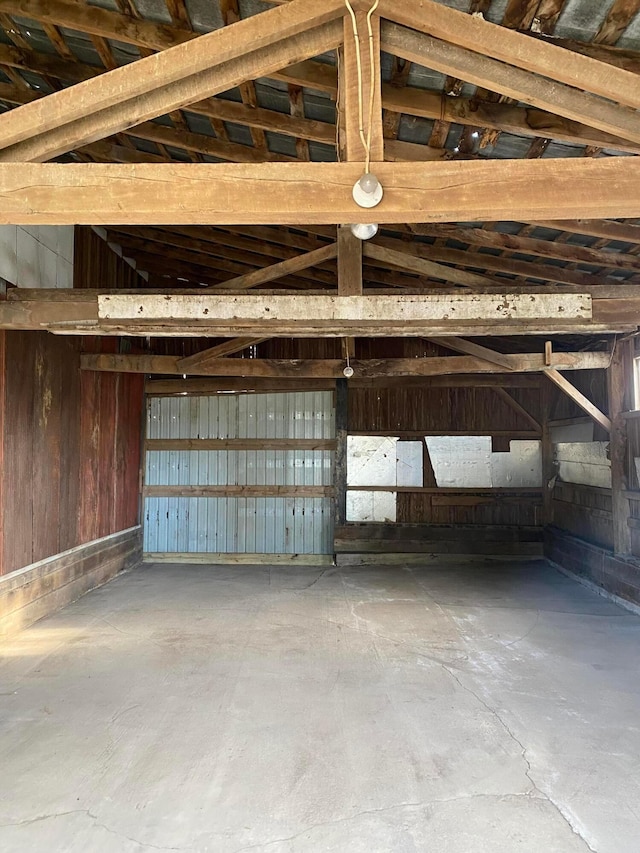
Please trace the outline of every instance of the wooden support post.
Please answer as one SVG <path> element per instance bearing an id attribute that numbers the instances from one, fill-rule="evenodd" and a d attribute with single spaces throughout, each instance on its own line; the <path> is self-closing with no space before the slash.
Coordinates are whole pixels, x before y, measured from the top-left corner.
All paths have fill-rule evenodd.
<path id="1" fill-rule="evenodd" d="M 627 421 L 621 414 L 630 408 L 632 362 L 630 345 L 633 343 L 628 341 L 617 345 L 607 374 L 608 384 L 609 414 L 611 420 L 610 445 L 614 553 L 618 555 L 627 555 L 631 553 L 631 532 L 627 522 L 630 514 L 629 501 L 625 496 L 627 488 Z"/>
<path id="2" fill-rule="evenodd" d="M 555 484 L 555 469 L 553 455 L 553 445 L 551 435 L 552 406 L 553 402 L 554 388 L 548 380 L 542 384 L 540 391 L 541 395 L 542 427 L 541 447 L 542 465 L 542 485 L 543 489 L 542 502 L 542 525 L 547 526 L 553 524 L 553 488 Z"/>
<path id="3" fill-rule="evenodd" d="M 348 225 L 339 225 L 338 230 L 338 291 L 340 296 L 363 296 L 362 248 L 362 241 L 353 235 Z"/>
<path id="4" fill-rule="evenodd" d="M 344 378 L 336 381 L 336 445 L 334 471 L 334 523 L 336 527 L 346 524 L 347 461 L 348 411 L 348 382 Z"/>

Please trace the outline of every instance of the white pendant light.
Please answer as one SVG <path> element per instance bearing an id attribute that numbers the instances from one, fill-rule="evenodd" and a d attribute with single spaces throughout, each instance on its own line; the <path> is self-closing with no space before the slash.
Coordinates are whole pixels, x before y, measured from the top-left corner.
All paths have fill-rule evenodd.
<path id="1" fill-rule="evenodd" d="M 360 240 L 369 240 L 377 234 L 379 225 L 372 223 L 357 223 L 350 226 L 352 234 Z"/>
<path id="2" fill-rule="evenodd" d="M 381 201 L 383 197 L 383 188 L 379 180 L 374 174 L 367 172 L 355 183 L 352 193 L 355 202 L 362 208 L 372 208 L 378 205 Z"/>

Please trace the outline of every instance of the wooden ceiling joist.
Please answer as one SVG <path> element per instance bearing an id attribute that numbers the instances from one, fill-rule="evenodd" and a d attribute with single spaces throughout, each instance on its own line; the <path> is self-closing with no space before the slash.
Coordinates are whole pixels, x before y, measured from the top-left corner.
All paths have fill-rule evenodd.
<path id="1" fill-rule="evenodd" d="M 81 368 L 86 370 L 164 375 L 191 375 L 304 378 L 342 378 L 344 367 L 343 359 L 296 360 L 225 358 L 215 359 L 189 369 L 184 368 L 182 359 L 174 356 L 89 354 L 81 356 Z M 434 376 L 461 373 L 503 373 L 505 368 L 468 356 L 383 359 L 356 359 L 351 362 L 356 377 L 397 376 Z M 574 352 L 554 354 L 553 370 L 576 370 L 605 368 L 609 361 L 609 353 L 588 353 Z M 544 369 L 544 356 L 536 354 L 519 354 L 508 356 L 511 366 L 507 369 L 523 373 L 538 372 Z"/>
<path id="2" fill-rule="evenodd" d="M 427 339 L 439 346 L 484 360 L 491 364 L 500 366 L 508 370 L 513 370 L 513 363 L 509 356 L 495 351 L 472 341 L 469 341 L 458 337 L 451 336 L 447 337 L 432 337 Z"/>
<path id="3" fill-rule="evenodd" d="M 243 351 L 251 347 L 256 346 L 269 338 L 240 338 L 232 339 L 203 351 L 190 356 L 178 359 L 176 365 L 183 370 L 183 374 L 196 369 L 201 368 L 211 361 L 229 356 Z"/>
<path id="4" fill-rule="evenodd" d="M 391 0 L 381 0 L 378 11 L 381 16 L 409 28 L 420 31 L 443 41 L 492 58 L 510 66 L 625 105 L 635 110 L 640 108 L 640 92 L 635 75 L 621 68 L 605 65 L 597 60 L 567 50 L 542 40 L 533 40 L 521 33 L 486 21 L 482 16 L 472 16 L 430 0 L 403 0 L 402 4 Z"/>
<path id="5" fill-rule="evenodd" d="M 366 243 L 363 249 L 363 254 L 367 258 L 421 275 L 468 287 L 486 287 L 496 283 L 484 276 L 446 266 L 417 256 L 413 254 L 378 245 L 374 243 Z"/>
<path id="6" fill-rule="evenodd" d="M 636 110 L 625 105 L 628 98 L 619 102 L 607 101 L 590 92 L 574 88 L 554 78 L 548 79 L 497 60 L 488 55 L 483 55 L 391 23 L 384 23 L 382 27 L 382 49 L 391 53 L 449 75 L 455 76 L 465 81 L 600 130 L 606 133 L 640 143 L 640 122 Z M 557 60 L 561 65 L 564 55 L 597 65 L 600 77 L 606 78 L 611 66 L 559 49 Z M 498 31 L 524 40 L 525 45 L 537 45 L 556 50 L 551 46 L 530 39 L 526 36 L 497 27 Z M 627 72 L 621 72 L 629 78 L 627 85 L 637 88 L 637 78 Z M 436 4 L 430 4 L 448 12 L 455 11 Z M 476 20 L 457 12 L 466 21 Z"/>
<path id="7" fill-rule="evenodd" d="M 19 169 L 7 162 L 0 164 L 0 224 L 258 224 L 336 224 L 361 220 L 362 213 L 350 193 L 361 172 L 360 165 L 347 163 L 225 164 L 23 164 Z M 386 193 L 375 213 L 377 221 L 390 223 L 577 218 L 635 217 L 640 215 L 640 173 L 623 158 L 604 159 L 479 161 L 444 163 L 375 163 L 376 173 Z"/>
<path id="8" fill-rule="evenodd" d="M 217 287 L 234 290 L 244 290 L 277 280 L 291 274 L 307 269 L 316 265 L 336 258 L 338 250 L 337 244 L 334 243 L 302 255 L 298 255 L 283 261 L 227 281 Z"/>
<path id="9" fill-rule="evenodd" d="M 600 249 L 595 249 L 574 244 L 514 235 L 499 231 L 480 228 L 468 228 L 444 225 L 427 226 L 418 225 L 413 227 L 414 233 L 437 238 L 451 239 L 474 246 L 490 247 L 496 249 L 503 249 L 522 254 L 602 267 L 614 270 L 640 271 L 640 258 L 632 255 Z M 563 228 L 562 222 L 558 221 L 554 227 Z"/>
<path id="10" fill-rule="evenodd" d="M 342 40 L 342 3 L 338 0 L 295 0 L 285 8 L 271 10 L 259 16 L 240 21 L 232 27 L 218 30 L 81 83 L 8 113 L 0 117 L 0 159 L 30 161 L 47 159 L 86 143 L 94 141 L 178 108 L 229 89 L 245 80 L 259 77 L 297 60 L 335 48 Z"/>

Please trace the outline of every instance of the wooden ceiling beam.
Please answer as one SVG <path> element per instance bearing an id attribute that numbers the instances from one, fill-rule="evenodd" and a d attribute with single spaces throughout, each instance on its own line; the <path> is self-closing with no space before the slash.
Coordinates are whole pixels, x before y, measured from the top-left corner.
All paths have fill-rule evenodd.
<path id="1" fill-rule="evenodd" d="M 606 100 L 588 91 L 579 90 L 560 82 L 554 82 L 533 73 L 461 47 L 386 21 L 382 27 L 382 49 L 408 60 L 496 92 L 598 129 L 606 133 L 640 143 L 640 120 L 635 109 Z M 524 40 L 524 44 L 536 45 L 541 43 L 529 40 L 527 36 L 499 27 L 494 28 L 500 32 Z M 434 7 L 460 15 L 467 22 L 478 20 L 465 14 L 431 3 Z M 638 89 L 636 76 L 621 71 L 630 79 L 628 86 Z M 602 68 L 601 74 L 605 78 L 611 66 L 595 63 Z M 578 55 L 559 49 L 561 53 L 573 58 Z M 585 57 L 577 57 L 591 63 Z"/>
<path id="2" fill-rule="evenodd" d="M 587 220 L 581 219 L 579 220 L 557 220 L 535 221 L 527 223 L 538 227 L 549 228 L 561 231 L 590 236 L 609 241 L 616 241 L 640 244 L 640 226 L 631 224 L 608 221 Z"/>
<path id="3" fill-rule="evenodd" d="M 247 145 L 224 141 L 206 135 L 174 128 L 149 121 L 131 128 L 126 132 L 128 136 L 210 156 L 224 161 L 253 163 L 270 162 L 287 162 L 293 161 L 297 158 L 291 156 L 258 149 Z"/>
<path id="4" fill-rule="evenodd" d="M 555 114 L 549 102 L 545 102 L 546 108 L 521 107 L 506 103 L 477 102 L 473 99 L 450 96 L 409 87 L 400 89 L 384 83 L 381 90 L 382 106 L 385 110 L 420 117 L 503 131 L 534 138 L 545 136 L 569 144 L 592 145 L 635 153 L 640 152 L 640 144 L 624 139 L 617 132 L 603 132 L 580 122 Z M 337 73 L 334 67 L 308 60 L 282 70 L 271 76 L 284 82 L 295 82 L 299 85 L 325 92 L 335 97 L 337 89 Z M 401 154 L 399 150 L 391 146 L 392 155 Z M 422 63 L 427 64 L 429 60 L 423 58 Z"/>
<path id="5" fill-rule="evenodd" d="M 337 254 L 337 242 L 304 254 L 293 257 L 283 261 L 229 280 L 219 285 L 215 289 L 245 290 L 274 281 L 295 273 L 336 258 Z"/>
<path id="6" fill-rule="evenodd" d="M 13 289 L 0 305 L 0 328 L 45 329 L 59 333 L 114 334 L 162 336 L 270 337 L 410 337 L 508 335 L 569 333 L 593 335 L 603 331 L 628 331 L 640 324 L 640 301 L 639 297 L 594 299 L 578 294 L 553 294 L 540 287 L 536 293 L 518 294 L 472 295 L 453 293 L 445 295 L 341 297 L 337 295 L 287 295 L 258 292 L 250 295 L 214 295 L 195 288 L 170 295 L 165 292 L 141 291 L 102 292 L 83 289 L 76 291 Z M 603 302 L 606 324 L 600 316 Z"/>
<path id="7" fill-rule="evenodd" d="M 408 252 L 393 249 L 373 243 L 366 243 L 363 249 L 364 256 L 369 259 L 386 264 L 427 277 L 468 287 L 485 287 L 494 284 L 491 279 L 484 276 L 446 266 Z"/>
<path id="8" fill-rule="evenodd" d="M 513 370 L 513 363 L 508 356 L 505 355 L 471 341 L 466 340 L 462 338 L 451 336 L 446 337 L 432 337 L 427 339 L 439 346 L 485 360 L 492 364 L 505 368 L 507 370 Z"/>
<path id="9" fill-rule="evenodd" d="M 140 269 L 162 276 L 170 273 L 176 278 L 227 290 L 228 275 L 242 276 L 256 272 L 255 267 L 224 258 L 215 259 L 209 258 L 199 260 L 197 256 L 179 253 L 169 256 L 153 253 L 151 249 L 139 243 L 134 243 L 126 238 L 119 241 L 126 255 L 135 260 Z M 307 290 L 312 286 L 319 288 L 325 287 L 327 283 L 324 278 L 312 282 L 307 279 L 289 274 L 279 282 L 279 287 L 300 290 Z"/>
<path id="10" fill-rule="evenodd" d="M 296 6 L 297 13 L 290 22 L 266 21 L 265 16 L 277 12 L 291 12 L 296 4 L 241 21 L 232 27 L 216 31 L 159 54 L 155 54 L 53 94 L 0 117 L 0 159 L 29 161 L 46 159 L 189 104 L 234 87 L 244 80 L 261 76 L 293 60 L 335 48 L 341 39 L 342 21 L 334 20 L 305 32 L 305 26 L 313 26 L 314 16 L 309 17 L 306 0 L 296 0 L 306 11 L 308 21 L 304 27 L 300 22 L 300 6 Z M 318 20 L 337 15 L 338 0 L 329 0 L 326 13 L 319 14 Z M 282 36 L 298 27 L 300 33 L 289 37 Z M 256 44 L 251 41 L 254 30 L 257 38 Z"/>
<path id="11" fill-rule="evenodd" d="M 447 96 L 410 87 L 399 89 L 389 84 L 382 84 L 382 107 L 391 112 L 456 123 L 467 126 L 482 127 L 534 138 L 542 136 L 569 144 L 598 146 L 633 153 L 640 153 L 640 145 L 543 110 L 502 103 L 477 102 L 473 99 Z M 185 111 L 206 116 L 216 121 L 227 121 L 333 146 L 336 134 L 335 125 L 306 118 L 298 118 L 274 111 L 216 98 L 190 103 Z M 102 69 L 80 63 L 60 60 L 47 54 L 0 45 L 0 64 L 73 82 L 89 79 L 102 73 Z M 337 73 L 334 67 L 310 60 L 271 75 L 274 79 L 283 79 L 294 85 L 327 91 L 335 98 L 337 89 Z M 385 158 L 391 160 L 439 159 L 452 154 L 443 150 L 385 139 Z M 16 88 L 6 85 L 1 99 L 14 103 L 25 103 L 30 91 L 23 88 L 21 97 Z"/>
<path id="12" fill-rule="evenodd" d="M 572 244 L 519 236 L 481 228 L 467 228 L 445 225 L 428 226 L 416 225 L 411 228 L 416 234 L 444 239 L 451 239 L 474 246 L 490 247 L 533 256 L 549 258 L 575 263 L 604 267 L 613 270 L 640 271 L 640 258 L 623 253 L 585 247 Z M 572 230 L 564 229 L 561 221 L 555 226 L 563 230 Z M 640 234 L 640 227 L 636 227 Z"/>
<path id="13" fill-rule="evenodd" d="M 392 248 L 401 247 L 406 251 L 438 261 L 466 268 L 489 270 L 500 275 L 513 276 L 517 278 L 551 282 L 561 286 L 570 286 L 582 288 L 588 293 L 594 287 L 604 286 L 608 283 L 613 287 L 619 287 L 619 281 L 599 275 L 577 271 L 562 267 L 536 263 L 492 254 L 452 249 L 421 243 L 406 243 L 396 238 L 378 237 L 377 242 Z"/>
<path id="14" fill-rule="evenodd" d="M 269 379 L 253 377 L 250 383 L 240 377 L 212 377 L 195 379 L 148 379 L 145 384 L 146 393 L 153 396 L 206 395 L 218 393 L 243 392 L 250 390 L 276 392 L 286 392 L 294 390 L 332 390 L 336 383 L 332 380 Z M 465 375 L 418 377 L 380 377 L 376 379 L 354 378 L 350 379 L 350 386 L 356 388 L 377 388 L 387 386 L 415 389 L 427 388 L 472 387 L 510 387 L 536 389 L 540 384 L 540 378 L 535 374 L 488 374 L 486 375 Z"/>
<path id="15" fill-rule="evenodd" d="M 300 252 L 285 246 L 281 248 L 265 243 L 259 239 L 246 239 L 222 232 L 209 233 L 206 240 L 189 234 L 190 229 L 137 228 L 132 226 L 123 228 L 111 227 L 107 230 L 115 242 L 121 240 L 128 244 L 139 248 L 147 243 L 164 245 L 163 257 L 179 257 L 185 260 L 205 260 L 215 266 L 219 263 L 218 259 L 234 261 L 258 268 L 264 266 L 264 259 L 268 258 L 278 262 L 299 256 Z M 298 273 L 299 278 L 308 278 L 310 283 L 335 285 L 335 269 L 329 269 L 324 264 L 314 267 L 313 273 L 301 269 Z M 309 251 L 322 247 L 322 243 L 317 243 L 312 247 L 300 247 Z M 213 229 L 195 229 L 199 235 Z M 139 241 L 134 244 L 129 244 L 131 240 Z"/>
<path id="16" fill-rule="evenodd" d="M 218 121 L 225 121 L 259 128 L 263 130 L 318 142 L 331 146 L 335 145 L 335 126 L 329 123 L 306 118 L 299 118 L 272 110 L 258 107 L 251 107 L 244 104 L 219 98 L 210 98 L 190 103 L 186 111 L 205 116 Z M 45 53 L 23 50 L 5 45 L 0 45 L 0 64 L 38 74 L 76 83 L 95 77 L 103 73 L 103 69 L 73 61 L 60 60 Z M 19 104 L 27 102 L 19 97 L 14 87 L 6 87 L 2 92 L 0 99 Z"/>
<path id="17" fill-rule="evenodd" d="M 0 163 L 0 224 L 254 224 L 336 224 L 360 220 L 361 212 L 350 193 L 362 170 L 358 164 L 343 163 L 187 164 L 22 164 Z M 551 218 L 640 217 L 640 173 L 623 158 L 604 159 L 480 161 L 445 163 L 375 163 L 375 168 L 386 194 L 376 211 L 376 220 L 389 223 L 542 219 Z"/>
<path id="18" fill-rule="evenodd" d="M 522 278 L 532 278 L 557 284 L 584 288 L 586 293 L 595 288 L 606 286 L 608 280 L 602 276 L 581 272 L 558 266 L 543 265 L 490 254 L 444 248 L 419 242 L 409 242 L 396 238 L 378 235 L 374 244 L 457 267 L 489 270 L 498 274 Z M 315 238 L 280 228 L 256 227 L 225 227 L 213 229 L 224 234 L 239 235 L 240 239 L 252 242 L 242 247 L 257 252 L 273 245 L 292 246 L 305 250 L 316 247 Z M 492 278 L 492 287 L 499 285 L 509 287 L 507 279 Z M 319 232 L 323 229 L 298 226 L 309 234 Z M 618 280 L 608 279 L 611 287 L 620 287 Z M 192 229 L 183 229 L 186 234 Z M 393 232 L 393 226 L 386 227 Z"/>
<path id="19" fill-rule="evenodd" d="M 338 294 L 344 296 L 361 296 L 363 292 L 363 242 L 353 235 L 348 225 L 339 225 L 337 234 L 338 258 L 337 268 L 338 282 Z"/>
<path id="20" fill-rule="evenodd" d="M 478 52 L 508 65 L 602 97 L 635 109 L 640 109 L 640 92 L 634 75 L 622 69 L 606 65 L 594 59 L 577 54 L 541 40 L 532 40 L 523 34 L 492 23 L 479 16 L 471 16 L 430 0 L 403 0 L 402 4 L 389 0 L 381 0 L 378 12 L 383 17 L 470 51 Z"/>
<path id="21" fill-rule="evenodd" d="M 229 356 L 245 350 L 269 339 L 265 337 L 259 338 L 238 338 L 227 341 L 190 356 L 178 359 L 177 366 L 183 369 L 184 373 L 203 367 L 209 362 Z"/>
<path id="22" fill-rule="evenodd" d="M 342 378 L 344 367 L 343 359 L 292 360 L 288 359 L 236 359 L 218 358 L 190 368 L 184 368 L 183 359 L 173 356 L 86 354 L 81 357 L 81 369 L 86 370 L 167 375 L 240 376 L 246 377 L 325 378 Z M 356 359 L 351 362 L 355 376 L 372 378 L 379 376 L 434 376 L 461 373 L 502 373 L 505 368 L 468 356 L 427 357 L 426 358 L 372 359 Z M 554 354 L 553 371 L 606 368 L 609 361 L 608 353 L 588 353 L 575 352 Z M 519 354 L 508 356 L 511 366 L 507 369 L 523 373 L 541 371 L 544 367 L 544 356 L 536 354 Z"/>

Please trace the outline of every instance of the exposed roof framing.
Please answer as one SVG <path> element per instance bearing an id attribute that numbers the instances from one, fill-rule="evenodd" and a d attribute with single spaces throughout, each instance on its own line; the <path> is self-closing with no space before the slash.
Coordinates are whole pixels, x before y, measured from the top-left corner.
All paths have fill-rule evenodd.
<path id="1" fill-rule="evenodd" d="M 370 0 L 355 2 L 362 59 L 364 102 L 373 91 L 372 161 L 386 193 L 374 216 L 382 230 L 372 243 L 356 243 L 343 223 L 364 220 L 350 193 L 365 158 L 358 125 L 358 81 L 354 32 L 343 0 L 218 0 L 212 4 L 166 0 L 166 15 L 153 20 L 135 0 L 119 0 L 117 9 L 68 0 L 0 0 L 0 136 L 0 222 L 30 224 L 90 223 L 108 225 L 108 237 L 150 274 L 150 285 L 174 290 L 198 284 L 223 292 L 275 288 L 346 296 L 444 293 L 453 287 L 479 294 L 506 292 L 600 294 L 600 305 L 590 327 L 611 331 L 634 326 L 637 310 L 623 323 L 622 295 L 603 297 L 615 288 L 633 288 L 640 283 L 640 87 L 639 0 L 563 0 L 470 0 L 465 12 L 437 0 L 381 0 L 372 21 L 373 65 L 370 69 L 366 18 Z M 348 325 L 341 329 L 349 353 L 355 350 Z"/>

